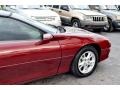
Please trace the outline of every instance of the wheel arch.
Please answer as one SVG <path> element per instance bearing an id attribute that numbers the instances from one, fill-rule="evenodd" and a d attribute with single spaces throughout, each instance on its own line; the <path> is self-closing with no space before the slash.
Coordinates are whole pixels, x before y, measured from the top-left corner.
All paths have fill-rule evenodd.
<path id="1" fill-rule="evenodd" d="M 110 20 L 112 22 L 113 22 L 113 21 L 112 17 L 107 17 L 109 21 Z M 115 29 L 115 25 L 112 23 L 112 25 Z"/>
<path id="2" fill-rule="evenodd" d="M 74 57 L 71 63 L 70 68 L 71 68 L 72 63 L 75 58 L 75 57 L 81 49 L 88 46 L 92 46 L 97 50 L 98 54 L 99 57 L 97 58 L 99 59 L 98 62 L 100 61 L 101 49 L 99 45 L 95 43 L 90 43 L 92 44 L 87 44 L 83 46 L 80 48 L 79 49 L 74 56 Z"/>
<path id="3" fill-rule="evenodd" d="M 101 50 L 101 49 L 99 45 L 97 44 L 89 44 L 92 46 L 97 50 L 99 57 L 100 60 Z"/>
<path id="4" fill-rule="evenodd" d="M 90 43 L 92 44 L 87 44 L 81 48 L 79 50 L 77 53 L 83 48 L 88 46 L 92 46 L 97 50 L 98 54 L 99 57 L 98 57 L 100 61 L 101 49 L 99 45 L 95 43 Z"/>
<path id="5" fill-rule="evenodd" d="M 86 77 L 92 74 L 94 71 L 96 67 L 98 62 L 99 62 L 99 55 L 97 55 L 98 57 L 97 58 L 97 62 L 96 60 L 94 66 L 91 71 L 86 74 L 80 72 L 78 68 L 79 68 L 78 65 L 75 65 L 79 63 L 79 55 L 75 54 L 78 56 L 76 57 L 75 55 L 74 59 L 75 58 L 71 63 L 70 70 L 72 74 L 78 77 Z M 84 50 L 84 48 L 88 46 L 92 46 L 93 47 L 97 50 L 98 54 L 100 54 L 100 50 L 99 52 L 100 48 L 99 45 L 95 43 L 91 43 L 93 44 L 89 44 L 82 46 L 84 47 L 81 47 L 79 51 L 82 49 Z"/>
<path id="6" fill-rule="evenodd" d="M 71 20 L 71 22 L 75 19 L 81 20 L 80 19 L 76 17 L 72 17 Z"/>
<path id="7" fill-rule="evenodd" d="M 106 18 L 112 20 L 112 18 L 110 17 L 108 17 Z"/>

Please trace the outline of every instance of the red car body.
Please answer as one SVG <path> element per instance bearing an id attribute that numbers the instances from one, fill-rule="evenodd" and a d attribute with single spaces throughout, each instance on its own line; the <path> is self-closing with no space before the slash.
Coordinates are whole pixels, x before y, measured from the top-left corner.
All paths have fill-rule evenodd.
<path id="1" fill-rule="evenodd" d="M 99 61 L 102 61 L 109 57 L 108 56 L 110 51 L 110 45 L 109 41 L 105 37 L 95 34 L 88 32 L 84 30 L 76 30 L 73 28 L 66 28 L 67 31 L 64 33 L 60 33 L 52 34 L 52 38 L 50 38 L 50 36 L 46 34 L 46 40 L 23 40 L 18 42 L 16 41 L 3 41 L 5 42 L 0 41 L 0 84 L 22 84 L 30 81 L 55 75 L 62 73 L 68 72 L 70 69 L 71 64 L 75 56 L 80 49 L 87 45 L 91 45 L 95 47 L 99 53 Z"/>

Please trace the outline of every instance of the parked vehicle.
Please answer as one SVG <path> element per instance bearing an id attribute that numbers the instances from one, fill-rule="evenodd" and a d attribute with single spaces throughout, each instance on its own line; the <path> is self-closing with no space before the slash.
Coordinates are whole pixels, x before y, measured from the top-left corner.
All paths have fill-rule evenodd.
<path id="1" fill-rule="evenodd" d="M 103 36 L 86 31 L 82 29 L 70 27 L 66 27 L 65 29 L 60 29 L 54 28 L 51 26 L 43 24 L 31 19 L 27 18 L 24 16 L 14 13 L 4 11 L 0 11 L 0 84 L 22 84 L 26 82 L 30 82 L 30 81 L 55 75 L 71 71 L 75 76 L 80 77 L 84 77 L 88 76 L 93 73 L 98 63 L 99 62 L 105 60 L 109 55 L 111 45 L 107 38 Z"/>
<path id="2" fill-rule="evenodd" d="M 63 24 L 72 25 L 73 27 L 77 27 L 87 29 L 93 29 L 95 31 L 100 31 L 105 27 L 106 27 L 108 23 L 106 15 L 104 15 L 100 13 L 90 10 L 89 6 L 87 5 L 53 5 L 53 6 L 52 10 L 58 13 L 60 16 Z"/>
<path id="3" fill-rule="evenodd" d="M 56 13 L 52 11 L 45 7 L 43 6 L 45 5 L 24 5 L 26 6 L 22 5 L 17 5 L 19 6 L 11 6 L 6 9 L 7 10 L 9 11 L 18 13 L 22 15 L 26 15 L 26 16 L 30 17 L 35 20 L 46 24 L 57 26 L 61 26 L 61 23 L 60 16 Z"/>
<path id="4" fill-rule="evenodd" d="M 118 10 L 119 12 L 120 10 L 120 5 L 115 5 L 115 6 Z"/>
<path id="5" fill-rule="evenodd" d="M 107 15 L 108 21 L 109 22 L 108 26 L 109 30 L 108 28 L 107 31 L 110 32 L 116 29 L 120 30 L 120 13 L 116 7 L 115 5 L 95 5 L 94 9 L 97 10 L 102 13 L 106 15 Z"/>

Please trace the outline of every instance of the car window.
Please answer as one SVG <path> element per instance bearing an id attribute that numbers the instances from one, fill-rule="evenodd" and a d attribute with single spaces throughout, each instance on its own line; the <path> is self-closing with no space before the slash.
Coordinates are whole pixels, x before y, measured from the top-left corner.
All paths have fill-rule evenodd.
<path id="1" fill-rule="evenodd" d="M 70 8 L 74 10 L 90 10 L 89 6 L 87 5 L 70 5 Z"/>
<path id="2" fill-rule="evenodd" d="M 59 9 L 59 5 L 53 5 L 53 8 L 55 8 Z"/>
<path id="3" fill-rule="evenodd" d="M 106 5 L 107 9 L 110 10 L 117 10 L 116 6 L 114 5 Z"/>
<path id="4" fill-rule="evenodd" d="M 67 10 L 68 12 L 69 8 L 68 5 L 61 5 L 60 9 L 65 10 Z"/>
<path id="5" fill-rule="evenodd" d="M 42 31 L 41 33 L 39 29 L 38 31 L 38 29 L 31 26 L 27 24 L 20 21 L 9 18 L 0 17 L 0 41 L 4 41 L 17 40 L 29 40 L 40 39 L 40 37 L 42 33 Z"/>
<path id="6" fill-rule="evenodd" d="M 15 16 L 17 19 L 27 23 L 34 26 L 38 28 L 43 32 L 45 33 L 49 33 L 53 34 L 58 32 L 58 30 L 54 28 L 50 25 L 45 24 L 32 19 L 29 17 L 22 15 L 20 15 L 16 13 L 15 14 L 14 12 L 13 17 Z"/>

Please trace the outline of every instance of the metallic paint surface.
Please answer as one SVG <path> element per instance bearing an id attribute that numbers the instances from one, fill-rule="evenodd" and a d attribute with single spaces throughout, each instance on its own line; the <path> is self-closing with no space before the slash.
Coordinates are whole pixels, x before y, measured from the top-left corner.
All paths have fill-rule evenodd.
<path id="1" fill-rule="evenodd" d="M 52 39 L 47 41 L 37 40 L 24 41 L 20 41 L 0 42 L 0 84 L 23 84 L 23 83 L 38 79 L 44 78 L 50 76 L 62 73 L 68 72 L 70 69 L 71 64 L 75 56 L 80 49 L 87 45 L 90 45 L 95 44 L 99 46 L 101 50 L 100 57 L 100 61 L 101 61 L 105 60 L 108 56 L 110 51 L 110 46 L 111 46 L 109 42 L 106 38 L 96 34 L 91 33 L 84 31 L 79 31 L 79 34 L 78 32 L 70 33 L 70 32 L 54 34 Z"/>

